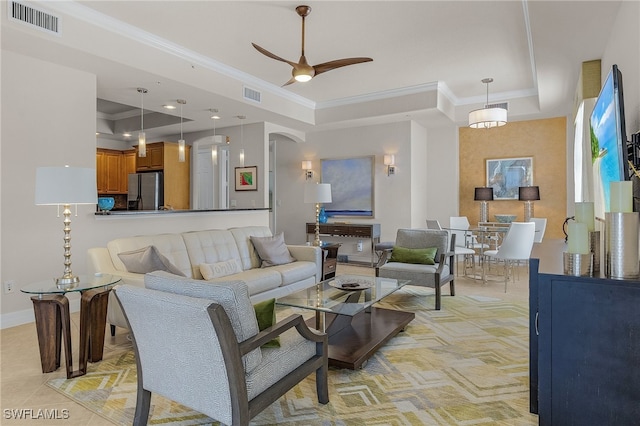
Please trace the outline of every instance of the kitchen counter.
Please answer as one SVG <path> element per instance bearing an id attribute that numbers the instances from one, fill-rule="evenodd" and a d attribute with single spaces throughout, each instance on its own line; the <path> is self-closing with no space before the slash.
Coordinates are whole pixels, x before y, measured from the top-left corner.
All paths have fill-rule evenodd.
<path id="1" fill-rule="evenodd" d="M 103 218 L 122 216 L 133 216 L 156 215 L 168 215 L 181 214 L 200 213 L 223 212 L 232 212 L 255 211 L 266 211 L 271 210 L 268 208 L 237 208 L 231 209 L 185 210 L 121 210 L 111 211 L 107 213 L 96 212 L 95 217 L 105 217 Z"/>

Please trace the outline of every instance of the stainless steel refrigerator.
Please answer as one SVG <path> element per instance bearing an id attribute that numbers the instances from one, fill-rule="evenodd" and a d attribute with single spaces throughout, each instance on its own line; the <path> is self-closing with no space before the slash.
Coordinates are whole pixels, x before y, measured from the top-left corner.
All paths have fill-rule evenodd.
<path id="1" fill-rule="evenodd" d="M 162 172 L 147 172 L 145 173 L 133 173 L 128 175 L 128 210 L 158 210 L 162 208 L 164 204 L 163 175 Z"/>

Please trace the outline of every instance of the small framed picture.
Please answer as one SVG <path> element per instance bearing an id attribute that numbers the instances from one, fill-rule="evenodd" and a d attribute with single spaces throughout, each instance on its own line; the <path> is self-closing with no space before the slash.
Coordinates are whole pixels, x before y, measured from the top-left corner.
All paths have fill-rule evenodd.
<path id="1" fill-rule="evenodd" d="M 257 191 L 257 166 L 251 166 L 247 167 L 235 167 L 235 191 Z"/>

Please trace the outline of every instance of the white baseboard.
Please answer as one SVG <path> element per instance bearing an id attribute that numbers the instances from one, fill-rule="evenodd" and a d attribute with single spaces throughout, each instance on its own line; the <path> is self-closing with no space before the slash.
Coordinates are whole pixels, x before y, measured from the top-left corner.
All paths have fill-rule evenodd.
<path id="1" fill-rule="evenodd" d="M 4 329 L 21 325 L 35 322 L 35 317 L 33 309 L 26 309 L 24 310 L 18 311 L 0 315 L 0 329 Z M 80 299 L 74 299 L 69 301 L 69 308 L 71 313 L 78 312 L 80 309 Z"/>

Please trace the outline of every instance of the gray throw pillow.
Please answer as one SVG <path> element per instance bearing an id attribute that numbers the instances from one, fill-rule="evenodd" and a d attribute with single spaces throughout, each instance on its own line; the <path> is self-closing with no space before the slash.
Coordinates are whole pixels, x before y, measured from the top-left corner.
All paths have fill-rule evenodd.
<path id="1" fill-rule="evenodd" d="M 118 253 L 118 257 L 120 258 L 128 272 L 144 274 L 160 270 L 184 277 L 186 275 L 175 266 L 164 256 L 160 253 L 155 246 L 151 245 L 143 248 L 127 252 Z"/>
<path id="2" fill-rule="evenodd" d="M 283 232 L 271 237 L 264 237 L 250 236 L 250 239 L 262 261 L 262 267 L 266 267 L 290 263 L 296 261 L 296 259 L 292 257 L 284 241 Z"/>

